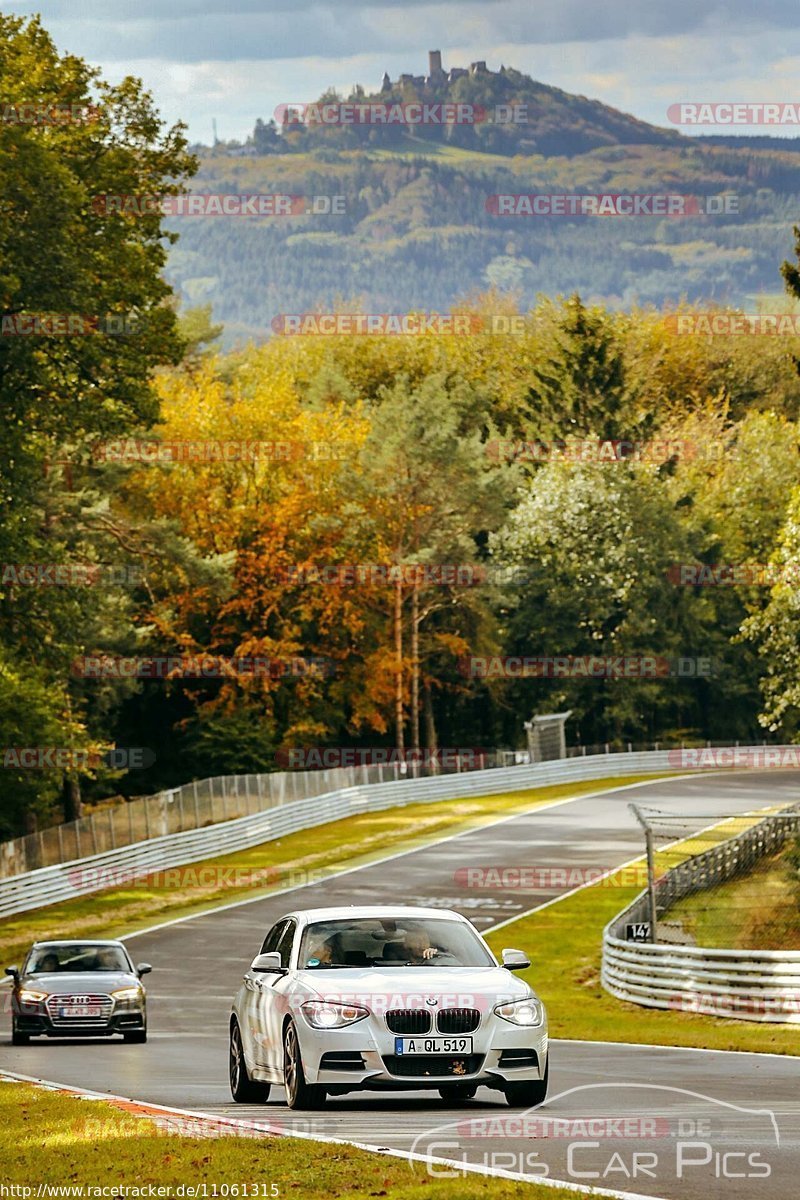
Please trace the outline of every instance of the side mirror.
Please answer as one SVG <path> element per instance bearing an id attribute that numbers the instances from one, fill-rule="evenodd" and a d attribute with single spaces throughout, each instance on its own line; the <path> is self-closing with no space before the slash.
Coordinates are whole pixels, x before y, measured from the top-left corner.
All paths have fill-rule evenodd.
<path id="1" fill-rule="evenodd" d="M 277 972 L 282 973 L 284 969 L 281 960 L 281 955 L 277 952 L 260 953 L 252 960 L 250 970 L 260 972 Z"/>
<path id="2" fill-rule="evenodd" d="M 18 984 L 20 977 L 20 973 L 18 967 L 14 966 L 9 966 L 5 968 L 5 974 L 11 976 Z"/>
<path id="3" fill-rule="evenodd" d="M 136 965 L 136 973 L 139 978 L 146 974 L 151 972 L 152 968 L 151 964 L 147 963 L 141 963 Z"/>
<path id="4" fill-rule="evenodd" d="M 530 967 L 531 963 L 526 954 L 518 949 L 504 948 L 502 951 L 502 966 L 511 971 L 516 971 L 523 970 Z"/>

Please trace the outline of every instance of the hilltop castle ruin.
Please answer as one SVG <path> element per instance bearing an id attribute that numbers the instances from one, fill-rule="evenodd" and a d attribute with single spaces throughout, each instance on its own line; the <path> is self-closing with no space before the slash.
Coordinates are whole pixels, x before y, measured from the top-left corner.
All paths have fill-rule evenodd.
<path id="1" fill-rule="evenodd" d="M 468 69 L 455 67 L 446 72 L 442 67 L 441 51 L 433 50 L 428 52 L 429 64 L 429 70 L 427 75 L 401 74 L 394 83 L 386 72 L 383 77 L 381 91 L 386 92 L 391 90 L 395 86 L 411 85 L 420 88 L 440 86 L 445 83 L 451 83 L 460 78 L 468 75 L 487 74 L 494 74 L 487 70 L 486 62 L 482 60 L 471 63 Z"/>

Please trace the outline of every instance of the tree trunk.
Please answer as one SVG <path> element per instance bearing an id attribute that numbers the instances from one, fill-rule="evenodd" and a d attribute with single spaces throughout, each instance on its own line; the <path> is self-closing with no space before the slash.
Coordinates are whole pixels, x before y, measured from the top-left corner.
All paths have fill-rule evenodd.
<path id="1" fill-rule="evenodd" d="M 81 793 L 79 780 L 77 776 L 73 776 L 64 778 L 63 789 L 63 806 L 64 820 L 68 822 L 81 818 L 83 814 Z"/>
<path id="2" fill-rule="evenodd" d="M 396 728 L 396 745 L 400 762 L 402 763 L 405 753 L 404 727 L 403 686 L 403 642 L 402 619 L 402 581 L 399 576 L 395 587 L 394 610 L 395 675 L 395 706 Z"/>
<path id="3" fill-rule="evenodd" d="M 439 774 L 437 760 L 438 742 L 433 709 L 430 685 L 426 683 L 423 686 L 423 709 L 426 733 L 426 746 L 430 757 L 432 774 Z"/>
<path id="4" fill-rule="evenodd" d="M 419 773 L 420 743 L 420 700 L 419 693 L 420 671 L 419 648 L 419 584 L 415 577 L 412 594 L 411 631 L 411 664 L 412 668 L 411 689 L 411 724 L 412 744 L 415 755 L 415 765 L 414 772 L 415 776 Z"/>

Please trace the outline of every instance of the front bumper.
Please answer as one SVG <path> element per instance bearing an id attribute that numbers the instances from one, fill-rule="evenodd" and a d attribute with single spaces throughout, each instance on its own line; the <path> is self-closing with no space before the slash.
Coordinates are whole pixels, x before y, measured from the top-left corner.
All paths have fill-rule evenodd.
<path id="1" fill-rule="evenodd" d="M 50 1013 L 45 1004 L 13 1005 L 13 1017 L 16 1030 L 21 1034 L 62 1038 L 111 1036 L 126 1032 L 146 1029 L 146 1008 L 143 1004 L 116 1003 L 108 1015 L 101 1018 L 84 1019 L 76 1018 L 59 1018 Z"/>
<path id="2" fill-rule="evenodd" d="M 319 1083 L 334 1092 L 361 1089 L 388 1090 L 415 1090 L 459 1083 L 487 1086 L 502 1090 L 507 1082 L 543 1080 L 547 1066 L 548 1040 L 546 1024 L 532 1028 L 519 1027 L 491 1014 L 472 1035 L 473 1041 L 472 1053 L 467 1055 L 407 1055 L 399 1057 L 395 1054 L 394 1036 L 378 1017 L 372 1016 L 343 1029 L 320 1031 L 308 1026 L 302 1018 L 297 1023 L 305 1075 L 309 1083 Z"/>

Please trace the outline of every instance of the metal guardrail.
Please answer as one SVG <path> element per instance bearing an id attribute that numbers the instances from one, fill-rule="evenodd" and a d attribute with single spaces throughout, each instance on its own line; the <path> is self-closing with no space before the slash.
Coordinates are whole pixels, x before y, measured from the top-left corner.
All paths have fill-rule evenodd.
<path id="1" fill-rule="evenodd" d="M 800 1024 L 800 950 L 716 949 L 667 943 L 629 943 L 623 936 L 626 925 L 648 921 L 648 894 L 643 892 L 608 924 L 603 933 L 601 985 L 616 998 L 652 1008 L 688 1011 L 753 1021 Z M 789 836 L 800 831 L 800 809 L 796 806 L 766 820 L 671 869 L 656 884 L 656 915 L 663 916 L 678 899 L 716 886 L 748 871 L 756 860 L 779 849 Z"/>
<path id="2" fill-rule="evenodd" d="M 601 755 L 417 779 L 409 779 L 335 789 L 320 795 L 284 803 L 267 810 L 203 828 L 160 836 L 143 842 L 0 880 L 0 918 L 122 884 L 124 879 L 229 854 L 285 835 L 363 812 L 378 811 L 389 807 L 519 791 L 582 780 L 682 769 L 670 765 L 667 751 Z"/>
<path id="3" fill-rule="evenodd" d="M 0 843 L 0 879 L 106 852 L 140 842 L 236 819 L 282 804 L 353 786 L 379 783 L 402 778 L 398 764 L 374 764 L 314 770 L 219 776 L 195 781 L 146 797 L 102 809 L 81 818 Z M 501 751 L 491 755 L 472 756 L 468 759 L 445 753 L 432 769 L 425 761 L 407 769 L 410 776 L 506 765 L 514 753 Z"/>
<path id="4" fill-rule="evenodd" d="M 518 764 L 524 751 L 498 749 L 492 752 L 443 750 L 431 760 L 423 754 L 417 763 L 409 761 L 405 775 L 397 762 L 225 776 L 196 780 L 153 795 L 98 809 L 87 816 L 0 843 L 0 879 L 98 854 L 159 837 L 232 820 L 286 803 L 347 787 L 479 769 L 495 769 Z M 624 752 L 635 753 L 663 749 L 658 742 L 645 745 L 617 743 L 567 748 L 567 758 Z M 691 749 L 675 745 L 671 747 L 677 754 Z M 800 747 L 793 747 L 795 755 L 800 754 Z"/>

